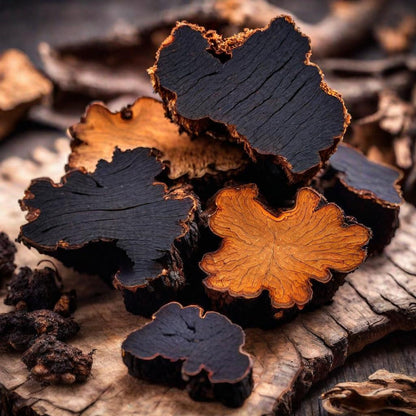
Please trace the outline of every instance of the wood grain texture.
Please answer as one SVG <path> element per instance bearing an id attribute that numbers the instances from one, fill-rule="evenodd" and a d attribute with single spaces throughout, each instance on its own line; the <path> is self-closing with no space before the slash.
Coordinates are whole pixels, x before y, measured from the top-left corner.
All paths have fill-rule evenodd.
<path id="1" fill-rule="evenodd" d="M 337 292 L 333 303 L 313 312 L 302 314 L 292 322 L 273 330 L 247 329 L 245 350 L 255 357 L 253 372 L 255 389 L 241 409 L 228 409 L 217 403 L 200 403 L 192 401 L 185 391 L 151 384 L 131 378 L 121 360 L 120 345 L 127 334 L 141 326 L 146 320 L 125 312 L 120 294 L 110 289 L 97 278 L 87 278 L 65 270 L 64 281 L 69 289 L 76 286 L 79 296 L 79 308 L 75 316 L 81 326 L 80 333 L 71 344 L 86 351 L 97 347 L 91 377 L 85 384 L 68 387 L 42 386 L 30 379 L 18 354 L 4 352 L 0 359 L 0 380 L 3 402 L 10 410 L 12 405 L 32 410 L 37 415 L 122 415 L 233 415 L 292 414 L 291 404 L 307 392 L 312 385 L 326 377 L 331 370 L 343 364 L 347 356 L 359 351 L 365 346 L 398 329 L 407 330 L 416 329 L 416 250 L 414 243 L 416 232 L 416 209 L 404 204 L 401 215 L 401 227 L 392 243 L 383 255 L 371 259 L 361 268 L 347 278 L 347 283 Z M 0 223 L 6 224 L 11 235 L 22 219 L 15 201 L 9 201 L 0 215 Z M 18 264 L 22 265 L 29 252 L 29 263 L 35 255 L 25 248 L 19 247 Z M 21 170 L 9 171 L 9 181 L 14 181 L 13 174 L 18 178 L 23 174 L 25 164 L 21 163 Z M 51 166 L 40 164 L 38 170 L 53 170 Z M 21 192 L 28 184 L 22 181 Z M 2 304 L 1 311 L 9 310 Z M 38 176 L 32 169 L 31 176 Z M 64 164 L 57 160 L 58 167 Z M 47 160 L 49 152 L 44 153 Z M 13 209 L 17 210 L 13 217 Z M 13 220 L 19 214 L 20 218 Z"/>

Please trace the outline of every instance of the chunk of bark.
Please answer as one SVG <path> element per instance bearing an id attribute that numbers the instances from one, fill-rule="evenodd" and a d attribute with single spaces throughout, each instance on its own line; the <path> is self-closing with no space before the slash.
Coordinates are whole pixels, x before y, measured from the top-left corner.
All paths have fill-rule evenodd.
<path id="1" fill-rule="evenodd" d="M 342 273 L 348 273 L 355 269 L 364 261 L 366 254 L 365 246 L 370 238 L 370 231 L 362 225 L 353 224 L 344 217 L 342 211 L 334 204 L 327 204 L 321 195 L 309 188 L 302 188 L 297 195 L 295 207 L 275 215 L 258 201 L 258 192 L 255 184 L 221 190 L 215 198 L 216 211 L 209 219 L 209 226 L 212 231 L 223 239 L 220 248 L 214 253 L 205 254 L 199 266 L 209 275 L 204 281 L 208 294 L 215 298 L 215 292 L 227 292 L 230 297 L 235 298 L 251 299 L 258 297 L 267 289 L 276 318 L 281 318 L 286 310 L 295 306 L 300 310 L 312 300 L 311 278 L 324 284 L 331 281 L 330 269 Z M 260 322 L 265 316 L 258 316 Z"/>
<path id="2" fill-rule="evenodd" d="M 258 154 L 272 155 L 284 168 L 288 176 L 294 181 L 309 178 L 334 151 L 349 122 L 349 116 L 339 95 L 324 83 L 320 69 L 309 61 L 310 51 L 309 39 L 298 31 L 289 17 L 282 17 L 274 20 L 265 28 L 241 33 L 226 39 L 216 33 L 195 25 L 182 22 L 176 26 L 157 52 L 156 63 L 149 71 L 155 89 L 162 97 L 172 119 L 191 133 L 200 134 L 205 131 L 215 135 L 227 131 L 233 139 L 244 144 L 246 150 L 253 159 Z"/>
<path id="3" fill-rule="evenodd" d="M 14 264 L 15 254 L 17 250 L 15 244 L 11 242 L 7 235 L 3 232 L 0 232 L 0 279 L 6 279 L 11 277 L 17 265 Z"/>
<path id="4" fill-rule="evenodd" d="M 370 161 L 359 151 L 342 143 L 329 162 L 329 169 L 321 178 L 320 186 L 323 190 L 325 197 L 330 201 L 342 207 L 346 214 L 353 216 L 360 222 L 372 230 L 372 237 L 368 245 L 369 253 L 382 251 L 390 242 L 399 226 L 398 216 L 402 201 L 399 183 L 402 177 L 401 172 L 393 168 Z"/>
<path id="5" fill-rule="evenodd" d="M 416 415 L 416 378 L 401 374 L 397 374 L 391 373 L 385 370 L 379 370 L 368 377 L 368 381 L 360 382 L 346 382 L 338 384 L 332 389 L 322 395 L 323 406 L 328 413 L 338 415 L 365 414 L 379 414 L 379 412 L 390 411 L 408 415 Z"/>
<path id="6" fill-rule="evenodd" d="M 198 205 L 196 198 L 183 187 L 167 193 L 165 185 L 155 181 L 155 177 L 161 172 L 161 166 L 149 153 L 149 149 L 138 148 L 131 151 L 122 152 L 116 149 L 111 163 L 101 160 L 92 175 L 80 170 L 69 172 L 58 185 L 47 179 L 34 180 L 21 203 L 22 208 L 28 211 L 28 223 L 22 226 L 19 239 L 29 246 L 35 247 L 39 251 L 53 256 L 78 270 L 100 274 L 113 278 L 116 288 L 129 290 L 133 293 L 149 285 L 152 280 L 162 279 L 163 285 L 170 296 L 175 296 L 176 291 L 185 284 L 182 260 L 178 250 L 181 241 L 187 241 Z M 154 303 L 152 313 L 167 300 L 159 299 L 159 304 Z"/>
<path id="7" fill-rule="evenodd" d="M 4 52 L 0 56 L 0 139 L 6 136 L 11 132 L 18 121 L 25 115 L 29 108 L 51 93 L 52 89 L 52 83 L 38 72 L 33 66 L 25 54 L 15 49 L 11 49 Z"/>
<path id="8" fill-rule="evenodd" d="M 72 318 L 65 318 L 50 310 L 38 310 L 31 312 L 27 312 L 19 311 L 0 314 L 0 342 L 16 350 L 23 351 L 32 345 L 38 337 L 45 334 L 54 336 L 59 340 L 65 340 L 75 335 L 79 330 L 79 326 Z"/>
<path id="9" fill-rule="evenodd" d="M 135 103 L 116 113 L 112 113 L 103 105 L 98 103 L 90 105 L 80 123 L 71 127 L 69 131 L 74 140 L 71 144 L 72 151 L 68 163 L 69 168 L 84 168 L 89 172 L 93 172 L 99 159 L 110 161 L 116 146 L 122 151 L 142 147 L 155 148 L 160 152 L 157 157 L 162 162 L 168 165 L 170 179 L 176 179 L 187 174 L 188 179 L 199 178 L 207 174 L 215 174 L 240 169 L 246 164 L 246 158 L 243 150 L 235 144 L 218 141 L 206 136 L 193 139 L 186 133 L 179 133 L 178 128 L 166 118 L 162 103 L 152 98 L 139 98 Z"/>
<path id="10" fill-rule="evenodd" d="M 195 400 L 218 400 L 231 407 L 241 406 L 250 394 L 253 387 L 252 372 L 252 362 L 250 356 L 241 350 L 244 343 L 244 333 L 240 327 L 234 324 L 225 317 L 215 312 L 208 312 L 204 314 L 202 309 L 197 306 L 182 307 L 179 303 L 172 302 L 164 306 L 153 316 L 153 320 L 142 328 L 129 335 L 122 345 L 122 355 L 131 375 L 153 381 L 171 384 L 175 386 L 186 386 L 191 397 Z"/>
<path id="11" fill-rule="evenodd" d="M 329 14 L 317 24 L 306 23 L 292 14 L 292 17 L 303 32 L 308 34 L 311 39 L 314 55 L 319 57 L 330 56 L 337 56 L 349 52 L 365 41 L 370 33 L 373 23 L 376 22 L 386 0 L 361 0 L 359 1 L 331 1 L 331 9 Z M 248 0 L 243 2 L 236 0 L 217 0 L 215 6 L 220 16 L 241 27 L 257 28 L 267 25 L 270 20 L 280 15 L 291 15 L 290 12 L 277 6 L 266 0 Z"/>
<path id="12" fill-rule="evenodd" d="M 51 384 L 72 384 L 76 382 L 82 382 L 86 381 L 90 374 L 93 361 L 93 351 L 88 354 L 84 354 L 81 350 L 77 348 L 57 340 L 54 336 L 48 335 L 43 335 L 37 339 L 34 343 L 22 356 L 22 360 L 30 371 L 32 376 L 39 382 Z"/>
<path id="13" fill-rule="evenodd" d="M 7 294 L 4 302 L 7 305 L 19 306 L 18 309 L 26 309 L 30 311 L 41 309 L 53 309 L 61 294 L 61 289 L 57 284 L 58 277 L 56 270 L 48 267 L 41 269 L 36 269 L 33 271 L 28 267 L 22 267 L 17 274 L 14 275 L 7 287 Z"/>

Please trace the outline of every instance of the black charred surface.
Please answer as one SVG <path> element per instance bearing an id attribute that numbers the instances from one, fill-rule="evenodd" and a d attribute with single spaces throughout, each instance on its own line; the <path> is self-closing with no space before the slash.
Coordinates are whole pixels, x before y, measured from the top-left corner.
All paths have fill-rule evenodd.
<path id="1" fill-rule="evenodd" d="M 183 307 L 177 303 L 169 303 L 159 310 L 154 316 L 153 321 L 129 335 L 122 345 L 123 361 L 127 366 L 131 375 L 157 382 L 180 386 L 185 385 L 191 397 L 197 400 L 218 400 L 229 406 L 241 406 L 250 393 L 253 387 L 252 376 L 252 365 L 250 357 L 241 351 L 244 341 L 244 334 L 241 328 L 233 324 L 225 317 L 215 312 L 208 312 L 203 316 L 201 307 L 193 306 Z"/>
<path id="2" fill-rule="evenodd" d="M 368 198 L 380 200 L 380 204 L 389 204 L 396 205 L 401 204 L 402 200 L 398 191 L 398 187 L 397 183 L 401 176 L 398 170 L 373 162 L 367 159 L 362 153 L 347 145 L 341 144 L 335 154 L 331 156 L 329 163 L 332 168 L 337 172 L 337 176 L 353 191 L 360 195 L 364 195 Z"/>
<path id="3" fill-rule="evenodd" d="M 56 271 L 48 267 L 41 269 L 37 269 L 33 271 L 28 267 L 22 267 L 12 278 L 7 287 L 7 293 L 4 304 L 18 306 L 18 309 L 26 309 L 29 311 L 40 309 L 53 309 L 61 294 L 61 290 L 57 283 L 59 278 Z"/>
<path id="4" fill-rule="evenodd" d="M 85 354 L 77 348 L 57 340 L 54 336 L 44 335 L 37 339 L 33 345 L 23 354 L 22 360 L 29 370 L 34 378 L 44 383 L 61 384 L 71 384 L 77 382 L 82 382 L 86 380 L 90 374 L 93 361 L 92 357 L 93 353 Z"/>
<path id="5" fill-rule="evenodd" d="M 265 329 L 274 328 L 294 319 L 298 315 L 300 311 L 297 306 L 285 309 L 278 308 L 274 308 L 271 304 L 269 295 L 267 291 L 263 291 L 261 295 L 253 299 L 249 299 L 242 297 L 234 297 L 225 292 L 224 293 L 218 292 L 205 288 L 207 294 L 209 298 L 210 307 L 222 313 L 228 317 L 234 322 L 245 328 L 250 327 L 255 327 Z M 311 281 L 313 294 L 311 301 L 304 307 L 303 311 L 309 311 L 330 302 L 338 289 L 344 282 L 345 275 L 340 273 L 332 273 L 332 277 L 330 281 L 326 283 L 322 283 L 314 280 Z"/>
<path id="6" fill-rule="evenodd" d="M 88 245 L 91 260 L 95 263 L 103 260 L 94 253 L 94 244 L 99 243 L 99 249 L 112 247 L 102 243 L 111 243 L 124 252 L 128 261 L 117 266 L 122 270 L 117 277 L 119 284 L 123 287 L 132 287 L 145 286 L 148 282 L 162 274 L 166 265 L 161 261 L 171 250 L 174 241 L 184 233 L 182 222 L 186 223 L 193 212 L 195 200 L 186 194 L 180 199 L 167 198 L 164 185 L 154 184 L 154 178 L 161 172 L 161 164 L 148 154 L 150 149 L 140 148 L 130 151 L 122 152 L 117 149 L 114 154 L 112 162 L 100 161 L 94 173 L 88 174 L 76 170 L 66 175 L 60 184 L 55 184 L 46 178 L 33 181 L 22 203 L 23 209 L 29 210 L 29 222 L 22 227 L 19 239 L 28 245 L 35 247 L 41 252 L 60 257 L 63 251 L 69 253 L 65 260 L 67 265 L 72 258 L 78 271 L 84 268 L 76 254 Z M 113 264 L 113 271 L 120 256 L 118 252 L 108 261 Z M 93 272 L 84 251 L 85 267 L 89 272 Z"/>
<path id="7" fill-rule="evenodd" d="M 70 318 L 65 318 L 56 313 L 49 310 L 36 310 L 38 311 L 28 312 L 19 311 L 1 314 L 0 317 L 0 344 L 6 345 L 16 350 L 23 351 L 32 345 L 39 336 L 46 334 L 54 336 L 59 340 L 65 340 L 75 335 L 79 330 L 79 326 L 75 321 Z"/>
<path id="8" fill-rule="evenodd" d="M 315 168 L 332 153 L 339 139 L 343 135 L 345 118 L 344 107 L 340 99 L 327 93 L 321 86 L 321 76 L 317 67 L 304 63 L 310 51 L 309 39 L 296 30 L 291 22 L 282 17 L 273 20 L 266 29 L 255 31 L 240 47 L 229 46 L 230 55 L 226 61 L 222 60 L 217 56 L 212 35 L 193 25 L 181 24 L 173 31 L 169 42 L 160 49 L 153 76 L 156 88 L 168 104 L 168 108 L 179 116 L 177 121 L 189 130 L 198 133 L 204 129 L 218 128 L 219 123 L 231 130 L 236 129 L 239 137 L 250 148 L 261 154 L 270 154 L 285 158 L 291 172 L 300 173 Z"/>
<path id="9" fill-rule="evenodd" d="M 400 173 L 395 169 L 370 161 L 360 152 L 346 145 L 340 145 L 337 151 L 331 158 L 329 167 L 319 180 L 319 188 L 329 202 L 334 202 L 343 209 L 346 215 L 355 217 L 358 222 L 370 228 L 372 232 L 372 237 L 368 245 L 368 253 L 381 252 L 391 241 L 399 224 L 399 214 L 401 199 L 397 183 L 400 178 Z"/>
<path id="10" fill-rule="evenodd" d="M 15 254 L 17 250 L 15 246 L 4 232 L 0 232 L 0 279 L 6 278 L 6 279 L 10 277 L 13 273 L 16 267 L 14 263 Z"/>

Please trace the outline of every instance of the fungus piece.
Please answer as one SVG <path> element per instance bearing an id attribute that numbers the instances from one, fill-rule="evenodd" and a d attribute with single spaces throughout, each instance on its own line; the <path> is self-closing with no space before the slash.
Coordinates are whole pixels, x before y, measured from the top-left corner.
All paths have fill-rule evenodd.
<path id="1" fill-rule="evenodd" d="M 0 55 L 0 139 L 9 134 L 13 129 L 18 120 L 24 116 L 29 108 L 40 101 L 44 97 L 50 94 L 52 90 L 52 83 L 36 70 L 26 55 L 20 51 L 15 49 L 9 49 Z"/>
<path id="2" fill-rule="evenodd" d="M 111 162 L 101 160 L 92 175 L 80 170 L 69 172 L 58 185 L 47 178 L 34 180 L 21 203 L 22 208 L 29 211 L 27 218 L 29 222 L 21 227 L 20 240 L 42 252 L 56 257 L 66 264 L 86 272 L 117 274 L 114 280 L 116 287 L 133 291 L 147 286 L 150 281 L 162 277 L 165 285 L 173 288 L 184 283 L 182 260 L 175 244 L 180 238 L 186 239 L 198 205 L 197 199 L 184 188 L 178 188 L 167 193 L 165 185 L 155 182 L 155 178 L 161 171 L 160 163 L 149 155 L 149 149 L 139 148 L 123 152 L 116 150 Z"/>
<path id="3" fill-rule="evenodd" d="M 45 334 L 52 335 L 59 340 L 65 340 L 75 335 L 79 330 L 79 326 L 72 318 L 65 318 L 54 312 L 49 310 L 36 310 L 38 311 L 28 312 L 19 311 L 1 314 L 0 317 L 0 343 L 5 344 L 19 351 L 23 351 L 30 347 L 38 337 Z"/>
<path id="4" fill-rule="evenodd" d="M 361 223 L 370 228 L 373 234 L 369 244 L 369 252 L 382 251 L 385 246 L 389 244 L 399 224 L 398 216 L 402 201 L 399 183 L 402 175 L 397 169 L 371 161 L 364 156 L 361 152 L 343 143 L 329 161 L 329 170 L 321 177 L 321 184 L 326 198 L 343 208 L 346 214 L 353 216 Z"/>
<path id="5" fill-rule="evenodd" d="M 328 413 L 337 415 L 364 414 L 380 414 L 389 411 L 397 412 L 403 414 L 416 416 L 416 378 L 400 374 L 391 373 L 385 370 L 379 370 L 368 377 L 368 381 L 358 382 L 346 382 L 337 384 L 335 387 L 322 395 L 323 406 Z"/>
<path id="6" fill-rule="evenodd" d="M 61 296 L 61 290 L 57 283 L 58 276 L 56 270 L 48 267 L 41 269 L 37 269 L 33 271 L 28 267 L 22 267 L 17 274 L 15 274 L 7 286 L 7 294 L 4 303 L 7 305 L 13 305 L 20 309 L 25 309 L 29 311 L 40 309 L 52 309 Z"/>
<path id="7" fill-rule="evenodd" d="M 34 343 L 22 356 L 22 360 L 30 371 L 32 376 L 37 380 L 43 383 L 60 384 L 72 384 L 76 382 L 83 382 L 89 377 L 93 361 L 93 351 L 88 354 L 84 354 L 81 350 L 58 340 L 53 336 L 44 335 L 38 338 Z"/>
<path id="8" fill-rule="evenodd" d="M 257 200 L 258 193 L 256 185 L 250 184 L 245 186 L 222 189 L 215 198 L 216 211 L 209 219 L 209 228 L 224 241 L 216 252 L 205 254 L 200 264 L 202 269 L 209 275 L 203 281 L 209 292 L 226 292 L 230 297 L 250 299 L 259 297 L 264 289 L 268 291 L 272 307 L 279 309 L 291 308 L 296 305 L 301 310 L 312 299 L 311 279 L 327 284 L 331 279 L 331 270 L 343 273 L 351 272 L 362 263 L 366 255 L 365 245 L 369 242 L 370 231 L 362 225 L 348 223 L 340 208 L 331 203 L 327 204 L 321 195 L 310 188 L 301 188 L 296 197 L 295 207 L 275 215 Z M 283 312 L 279 312 L 275 318 L 281 317 Z"/>
<path id="9" fill-rule="evenodd" d="M 349 116 L 339 95 L 324 83 L 320 69 L 309 61 L 310 51 L 309 39 L 295 28 L 294 22 L 287 16 L 274 19 L 266 28 L 246 31 L 225 39 L 216 33 L 195 25 L 182 22 L 178 23 L 158 51 L 155 65 L 149 70 L 155 90 L 160 94 L 172 119 L 189 132 L 198 134 L 207 131 L 214 135 L 227 131 L 234 140 L 244 143 L 246 151 L 255 159 L 256 154 L 273 155 L 284 168 L 289 177 L 295 180 L 309 178 L 334 151 L 349 122 Z"/>
<path id="10" fill-rule="evenodd" d="M 102 104 L 96 103 L 89 106 L 81 122 L 71 127 L 69 131 L 74 140 L 71 144 L 72 150 L 68 164 L 70 168 L 84 168 L 90 172 L 94 172 L 97 162 L 101 159 L 110 161 L 116 146 L 121 150 L 129 150 L 138 147 L 156 148 L 160 153 L 157 158 L 169 165 L 169 177 L 174 180 L 186 174 L 190 179 L 202 177 L 206 174 L 214 174 L 238 169 L 245 165 L 246 161 L 243 149 L 236 144 L 218 141 L 206 136 L 193 139 L 184 132 L 179 134 L 178 127 L 165 117 L 165 113 L 162 103 L 152 98 L 143 97 L 138 99 L 134 104 L 125 108 L 120 112 L 112 113 Z"/>
<path id="11" fill-rule="evenodd" d="M 75 290 L 71 290 L 71 291 L 63 293 L 60 297 L 57 302 L 54 306 L 53 311 L 64 317 L 68 317 L 74 313 L 76 309 L 77 305 L 77 297 L 76 292 Z"/>
<path id="12" fill-rule="evenodd" d="M 153 320 L 140 329 L 130 334 L 122 345 L 122 354 L 124 362 L 133 376 L 157 382 L 171 384 L 175 386 L 186 386 L 191 397 L 195 400 L 218 400 L 231 407 L 241 406 L 253 389 L 252 372 L 252 362 L 250 356 L 242 350 L 245 337 L 241 328 L 222 315 L 215 312 L 208 312 L 204 314 L 202 309 L 197 306 L 182 307 L 179 303 L 172 302 L 162 307 L 153 317 Z"/>
<path id="13" fill-rule="evenodd" d="M 0 232 L 0 279 L 9 278 L 13 273 L 17 265 L 14 264 L 15 254 L 17 250 L 15 245 L 8 237 L 4 232 Z"/>

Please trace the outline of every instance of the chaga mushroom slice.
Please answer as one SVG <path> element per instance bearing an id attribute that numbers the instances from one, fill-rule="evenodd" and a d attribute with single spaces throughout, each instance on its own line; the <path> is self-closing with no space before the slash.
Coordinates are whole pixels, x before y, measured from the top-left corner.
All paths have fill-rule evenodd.
<path id="1" fill-rule="evenodd" d="M 253 389 L 252 370 L 252 361 L 249 355 L 241 350 L 246 339 L 243 330 L 221 314 L 214 312 L 204 312 L 199 306 L 184 306 L 172 301 L 155 313 L 152 321 L 128 336 L 122 345 L 122 357 L 131 375 L 156 382 L 169 384 L 176 387 L 185 386 L 193 400 L 217 400 L 231 407 L 241 406 Z"/>
<path id="2" fill-rule="evenodd" d="M 297 193 L 295 207 L 275 215 L 267 209 L 257 200 L 258 193 L 256 185 L 250 184 L 242 187 L 226 188 L 219 192 L 215 198 L 216 210 L 209 220 L 209 227 L 214 233 L 223 239 L 220 247 L 216 252 L 205 254 L 200 264 L 201 268 L 208 274 L 204 281 L 208 294 L 214 298 L 216 294 L 224 292 L 234 299 L 253 299 L 259 297 L 263 291 L 268 291 L 271 305 L 275 310 L 276 318 L 282 317 L 284 310 L 296 306 L 301 309 L 312 300 L 311 278 L 324 284 L 331 281 L 331 270 L 342 273 L 351 272 L 361 264 L 367 255 L 365 247 L 370 237 L 370 231 L 362 225 L 348 223 L 340 208 L 331 203 L 327 204 L 321 195 L 310 188 L 301 188 Z M 257 317 L 260 321 L 265 317 Z"/>
<path id="3" fill-rule="evenodd" d="M 8 237 L 4 232 L 0 232 L 0 279 L 7 278 L 11 277 L 17 265 L 14 264 L 15 254 L 17 250 L 15 245 Z"/>
<path id="4" fill-rule="evenodd" d="M 188 131 L 197 134 L 207 131 L 214 135 L 228 131 L 234 140 L 244 143 L 247 152 L 255 159 L 256 154 L 274 155 L 292 180 L 309 179 L 334 151 L 349 122 L 349 116 L 340 96 L 324 83 L 320 69 L 308 60 L 311 53 L 309 39 L 297 30 L 293 21 L 286 16 L 272 20 L 266 28 L 243 32 L 225 39 L 215 32 L 206 30 L 202 27 L 184 22 L 178 23 L 158 51 L 155 65 L 149 71 L 155 89 L 161 96 L 172 119 Z"/>
<path id="5" fill-rule="evenodd" d="M 115 279 L 115 285 L 133 292 L 148 285 L 149 281 L 162 277 L 166 285 L 174 287 L 184 282 L 181 258 L 175 245 L 178 239 L 186 237 L 190 230 L 198 204 L 195 197 L 181 187 L 167 194 L 165 185 L 155 182 L 155 178 L 161 171 L 160 163 L 149 155 L 149 149 L 138 148 L 131 151 L 116 150 L 111 162 L 101 160 L 92 175 L 79 170 L 69 172 L 58 185 L 47 179 L 38 179 L 33 181 L 21 203 L 22 209 L 29 211 L 27 218 L 29 222 L 21 227 L 19 239 L 29 246 L 63 260 L 66 264 L 85 271 L 98 273 L 100 269 L 100 262 L 108 263 L 112 272 L 119 270 Z"/>
<path id="6" fill-rule="evenodd" d="M 19 311 L 0 314 L 0 342 L 7 345 L 16 350 L 23 351 L 30 347 L 37 338 L 42 335 L 51 335 L 55 337 L 59 340 L 65 340 L 75 335 L 79 330 L 79 325 L 71 318 L 65 318 L 54 312 L 49 310 L 39 310 L 31 312 L 25 312 Z"/>
<path id="7" fill-rule="evenodd" d="M 354 216 L 358 221 L 371 229 L 373 235 L 369 243 L 369 253 L 382 251 L 384 247 L 390 243 L 399 224 L 399 212 L 402 201 L 399 183 L 402 176 L 397 169 L 368 160 L 361 152 L 347 145 L 343 144 L 338 147 L 337 152 L 330 158 L 328 170 L 321 176 L 319 186 L 323 191 L 326 198 L 342 207 L 347 215 Z"/>
<path id="8" fill-rule="evenodd" d="M 58 340 L 53 336 L 44 335 L 37 339 L 33 345 L 23 354 L 22 360 L 30 371 L 32 376 L 37 380 L 43 383 L 60 384 L 72 384 L 76 382 L 82 382 L 86 380 L 90 374 L 93 361 L 92 357 L 93 353 L 85 354 L 79 349 Z"/>
<path id="9" fill-rule="evenodd" d="M 4 303 L 7 305 L 13 305 L 20 309 L 26 309 L 29 311 L 40 309 L 53 309 L 55 305 L 61 296 L 61 290 L 57 283 L 58 276 L 56 270 L 48 267 L 41 269 L 37 269 L 33 271 L 28 267 L 22 267 L 17 274 L 15 274 L 7 286 L 7 294 Z"/>
<path id="10" fill-rule="evenodd" d="M 133 104 L 116 113 L 110 112 L 104 105 L 97 103 L 90 105 L 80 123 L 71 127 L 69 131 L 74 140 L 71 144 L 72 150 L 68 164 L 69 168 L 84 168 L 90 172 L 94 172 L 97 162 L 101 159 L 110 161 L 116 146 L 121 150 L 126 150 L 142 147 L 156 148 L 159 152 L 158 158 L 169 166 L 169 178 L 176 179 L 187 174 L 189 179 L 202 177 L 206 174 L 214 174 L 242 168 L 247 162 L 245 154 L 242 148 L 236 144 L 218 141 L 206 136 L 193 139 L 185 132 L 179 133 L 178 127 L 165 117 L 165 113 L 162 103 L 152 98 L 142 97 Z"/>

